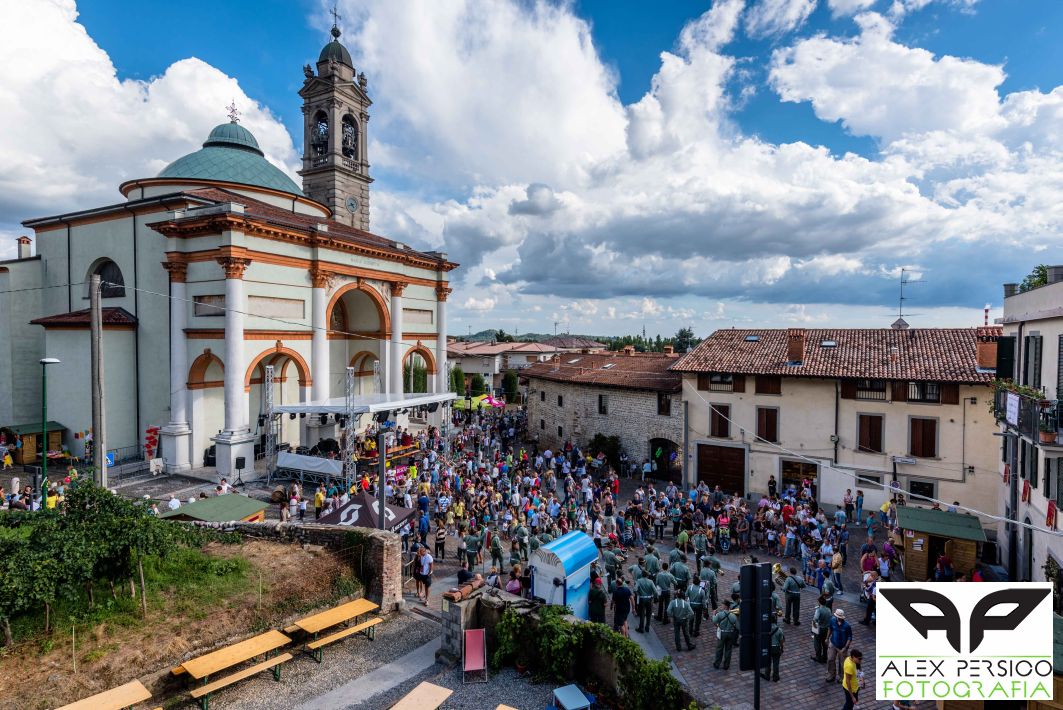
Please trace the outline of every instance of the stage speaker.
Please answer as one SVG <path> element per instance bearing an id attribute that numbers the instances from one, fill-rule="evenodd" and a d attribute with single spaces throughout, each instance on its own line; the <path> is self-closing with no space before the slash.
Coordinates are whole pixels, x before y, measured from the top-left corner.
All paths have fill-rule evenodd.
<path id="1" fill-rule="evenodd" d="M 245 466 L 245 457 L 240 456 L 235 459 L 235 469 L 242 470 Z"/>

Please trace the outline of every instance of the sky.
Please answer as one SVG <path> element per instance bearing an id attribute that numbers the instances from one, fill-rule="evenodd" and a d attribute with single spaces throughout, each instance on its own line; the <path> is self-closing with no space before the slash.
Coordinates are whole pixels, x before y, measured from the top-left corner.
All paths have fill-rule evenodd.
<path id="1" fill-rule="evenodd" d="M 1063 263 L 1058 246 L 1063 227 L 1063 5 L 1057 0 L 590 0 L 339 0 L 341 39 L 369 81 L 372 230 L 422 249 L 441 249 L 458 263 L 449 313 L 451 333 L 501 327 L 508 331 L 670 334 L 687 325 L 703 336 L 720 327 L 885 327 L 896 317 L 902 268 L 909 279 L 904 317 L 915 326 L 980 325 L 985 305 L 998 316 L 1004 282 L 1018 281 L 1038 263 Z M 301 152 L 300 67 L 315 60 L 332 23 L 328 4 L 307 0 L 183 1 L 180 21 L 167 2 L 25 0 L 0 6 L 0 258 L 11 258 L 23 219 L 118 202 L 121 181 L 155 174 L 170 161 L 197 148 L 233 99 L 270 160 L 296 177 Z"/>

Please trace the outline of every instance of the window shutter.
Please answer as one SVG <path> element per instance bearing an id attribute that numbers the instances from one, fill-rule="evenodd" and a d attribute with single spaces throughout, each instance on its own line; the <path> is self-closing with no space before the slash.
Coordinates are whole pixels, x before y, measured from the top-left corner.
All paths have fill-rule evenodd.
<path id="1" fill-rule="evenodd" d="M 840 395 L 842 399 L 856 399 L 857 391 L 857 383 L 855 380 L 847 379 L 842 379 L 840 387 Z"/>
<path id="2" fill-rule="evenodd" d="M 864 415 L 859 415 L 858 447 L 862 450 L 871 450 L 871 417 Z"/>
<path id="3" fill-rule="evenodd" d="M 923 446 L 926 457 L 937 457 L 936 444 L 936 436 L 937 420 L 925 419 L 923 422 Z"/>
<path id="4" fill-rule="evenodd" d="M 772 442 L 776 442 L 779 440 L 778 425 L 778 420 L 779 410 L 775 409 L 769 409 L 765 411 L 767 412 L 766 421 L 768 434 L 767 439 Z"/>
<path id="5" fill-rule="evenodd" d="M 950 404 L 952 405 L 959 404 L 959 383 L 941 383 L 940 388 L 940 399 L 942 404 Z"/>
<path id="6" fill-rule="evenodd" d="M 1030 381 L 1031 386 L 1035 388 L 1040 388 L 1042 381 L 1041 373 L 1043 336 L 1035 336 L 1031 338 L 1032 351 L 1031 355 L 1032 367 Z"/>
<path id="7" fill-rule="evenodd" d="M 757 375 L 755 379 L 755 392 L 758 394 L 765 394 L 774 395 L 781 394 L 781 377 L 762 375 Z"/>
<path id="8" fill-rule="evenodd" d="M 733 385 L 732 391 L 737 393 L 741 393 L 745 392 L 745 375 L 734 374 L 732 379 Z"/>
<path id="9" fill-rule="evenodd" d="M 771 440 L 767 435 L 767 409 L 763 408 L 757 408 L 757 436 L 766 440 Z"/>
<path id="10" fill-rule="evenodd" d="M 999 379 L 1015 379 L 1015 352 L 1016 340 L 1015 336 L 1003 336 L 998 339 L 997 349 L 996 376 Z M 1063 372 L 1063 347 L 1061 349 L 1060 367 Z M 1060 337 L 1061 346 L 1063 346 L 1063 334 Z"/>
<path id="11" fill-rule="evenodd" d="M 910 420 L 910 454 L 914 456 L 923 456 L 922 447 L 923 437 L 922 420 L 916 419 Z"/>
<path id="12" fill-rule="evenodd" d="M 870 420 L 870 442 L 872 450 L 878 452 L 883 452 L 883 429 L 884 419 L 879 416 L 872 416 L 867 418 Z"/>
<path id="13" fill-rule="evenodd" d="M 1057 365 L 1057 376 L 1056 399 L 1063 399 L 1063 335 L 1058 336 Z"/>
<path id="14" fill-rule="evenodd" d="M 906 402 L 908 399 L 908 383 L 904 381 L 892 382 L 892 394 L 891 399 L 895 402 Z"/>
<path id="15" fill-rule="evenodd" d="M 699 373 L 697 376 L 697 390 L 702 391 L 708 391 L 710 388 L 710 378 L 709 374 Z"/>

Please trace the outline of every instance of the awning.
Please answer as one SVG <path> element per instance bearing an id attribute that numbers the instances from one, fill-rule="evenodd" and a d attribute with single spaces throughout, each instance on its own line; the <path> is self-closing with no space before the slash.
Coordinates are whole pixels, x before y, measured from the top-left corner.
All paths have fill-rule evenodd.
<path id="1" fill-rule="evenodd" d="M 19 435 L 41 433 L 41 422 L 37 422 L 28 424 L 23 424 L 1 427 L 0 429 L 9 429 Z M 54 421 L 48 421 L 46 425 L 48 432 L 65 431 L 66 427 L 59 423 Z"/>
<path id="2" fill-rule="evenodd" d="M 312 472 L 335 476 L 343 476 L 343 462 L 338 459 L 330 459 L 314 456 L 299 455 L 280 451 L 277 455 L 277 468 Z"/>
<path id="3" fill-rule="evenodd" d="M 417 407 L 454 400 L 456 395 L 450 392 L 440 393 L 374 394 L 353 396 L 351 411 L 353 415 Z M 347 406 L 345 397 L 333 397 L 328 399 L 311 402 L 277 405 L 273 406 L 273 412 L 283 414 L 291 413 L 304 414 L 347 414 Z"/>
<path id="4" fill-rule="evenodd" d="M 379 519 L 378 515 L 379 507 L 377 499 L 363 491 L 359 491 L 345 505 L 323 516 L 315 522 L 322 524 L 363 527 L 379 529 Z M 416 509 L 389 504 L 385 506 L 387 530 L 395 531 L 402 526 L 404 522 L 414 517 L 417 513 Z"/>

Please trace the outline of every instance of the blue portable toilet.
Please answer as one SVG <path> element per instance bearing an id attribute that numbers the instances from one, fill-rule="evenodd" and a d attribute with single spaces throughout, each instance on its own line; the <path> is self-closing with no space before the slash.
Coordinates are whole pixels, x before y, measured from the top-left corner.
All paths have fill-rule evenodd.
<path id="1" fill-rule="evenodd" d="M 538 548 L 532 555 L 530 562 L 532 577 L 532 595 L 542 599 L 548 604 L 569 606 L 577 618 L 588 619 L 589 613 L 590 566 L 598 559 L 598 550 L 591 537 L 580 531 L 572 531 Z"/>

